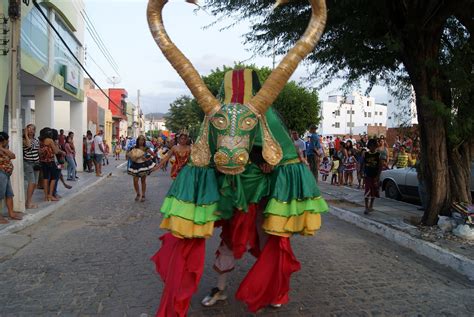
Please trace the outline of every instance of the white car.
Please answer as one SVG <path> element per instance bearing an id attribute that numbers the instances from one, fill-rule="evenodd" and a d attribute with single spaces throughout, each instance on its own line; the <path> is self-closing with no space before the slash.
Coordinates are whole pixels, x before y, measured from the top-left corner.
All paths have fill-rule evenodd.
<path id="1" fill-rule="evenodd" d="M 414 198 L 419 199 L 418 188 L 418 182 L 416 170 L 414 167 L 406 167 L 408 168 L 394 169 L 382 171 L 380 179 L 381 186 L 383 191 L 385 191 L 385 197 L 393 199 L 400 200 L 403 198 Z M 471 175 L 470 182 L 471 196 L 474 196 L 474 160 L 471 164 Z"/>

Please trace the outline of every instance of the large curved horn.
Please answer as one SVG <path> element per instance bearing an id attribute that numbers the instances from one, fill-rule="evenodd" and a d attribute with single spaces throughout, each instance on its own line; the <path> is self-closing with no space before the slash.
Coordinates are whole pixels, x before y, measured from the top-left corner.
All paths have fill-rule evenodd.
<path id="1" fill-rule="evenodd" d="M 308 26 L 305 32 L 295 45 L 287 54 L 276 68 L 270 75 L 260 90 L 249 102 L 252 107 L 261 114 L 264 114 L 277 97 L 301 61 L 314 49 L 322 34 L 326 23 L 327 13 L 325 0 L 309 0 L 312 7 L 312 16 Z M 285 0 L 279 0 L 277 4 L 288 2 Z"/>
<path id="2" fill-rule="evenodd" d="M 184 81 L 206 114 L 212 113 L 216 111 L 220 108 L 220 102 L 213 96 L 192 64 L 176 46 L 170 39 L 164 28 L 162 17 L 162 9 L 168 0 L 150 0 L 147 9 L 147 16 L 149 27 L 155 41 L 165 56 Z"/>

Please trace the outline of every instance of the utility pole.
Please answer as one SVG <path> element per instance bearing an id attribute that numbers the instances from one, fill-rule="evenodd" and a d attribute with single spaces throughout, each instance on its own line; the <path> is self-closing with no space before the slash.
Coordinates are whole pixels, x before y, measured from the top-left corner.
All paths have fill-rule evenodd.
<path id="1" fill-rule="evenodd" d="M 142 122 L 141 118 L 141 114 L 140 97 L 140 89 L 138 89 L 137 92 L 137 117 L 138 131 L 138 135 L 142 134 L 142 129 L 141 122 Z"/>
<path id="2" fill-rule="evenodd" d="M 12 150 L 15 154 L 17 159 L 13 160 L 14 167 L 14 171 L 12 175 L 12 183 L 15 194 L 14 199 L 14 210 L 24 212 L 25 210 L 25 195 L 24 188 L 23 165 L 22 136 L 22 130 L 20 116 L 20 112 L 21 108 L 20 103 L 21 99 L 20 70 L 21 72 L 20 59 L 21 13 L 21 0 L 9 0 L 8 12 L 11 25 L 11 29 L 10 68 L 9 95 L 9 105 L 11 125 L 10 130 L 10 137 Z"/>

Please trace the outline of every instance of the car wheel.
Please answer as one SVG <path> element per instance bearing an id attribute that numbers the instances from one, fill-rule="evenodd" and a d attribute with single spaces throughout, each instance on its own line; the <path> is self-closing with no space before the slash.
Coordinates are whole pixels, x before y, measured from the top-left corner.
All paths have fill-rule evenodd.
<path id="1" fill-rule="evenodd" d="M 389 180 L 388 180 L 385 186 L 385 197 L 388 198 L 392 199 L 399 200 L 401 199 L 401 195 L 396 185 L 393 181 Z"/>

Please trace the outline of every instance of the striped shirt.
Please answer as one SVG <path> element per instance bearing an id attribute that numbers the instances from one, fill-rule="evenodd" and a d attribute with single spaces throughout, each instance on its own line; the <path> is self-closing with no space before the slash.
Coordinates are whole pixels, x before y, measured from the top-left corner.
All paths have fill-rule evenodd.
<path id="1" fill-rule="evenodd" d="M 34 138 L 30 140 L 31 142 L 30 146 L 23 146 L 23 155 L 24 161 L 31 162 L 38 162 L 39 160 L 39 148 L 40 146 L 38 138 Z"/>

